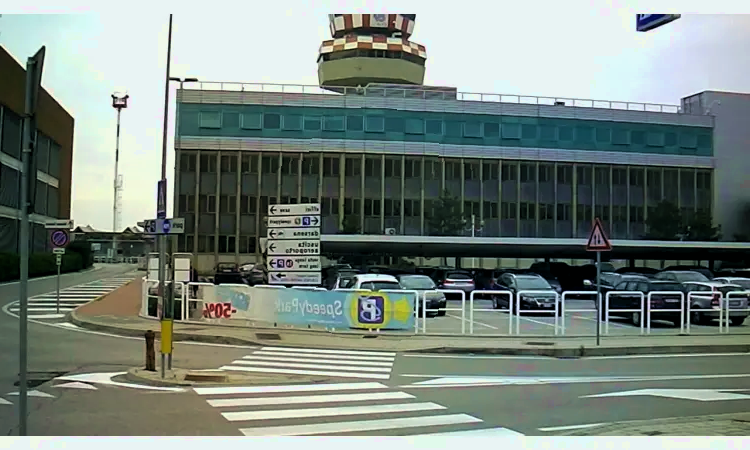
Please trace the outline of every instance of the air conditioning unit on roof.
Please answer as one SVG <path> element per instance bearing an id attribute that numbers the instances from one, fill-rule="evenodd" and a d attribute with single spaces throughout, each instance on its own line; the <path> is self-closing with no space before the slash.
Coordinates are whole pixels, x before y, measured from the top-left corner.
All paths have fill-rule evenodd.
<path id="1" fill-rule="evenodd" d="M 386 228 L 384 233 L 385 235 L 389 235 L 391 236 L 396 235 L 396 229 L 394 228 Z"/>

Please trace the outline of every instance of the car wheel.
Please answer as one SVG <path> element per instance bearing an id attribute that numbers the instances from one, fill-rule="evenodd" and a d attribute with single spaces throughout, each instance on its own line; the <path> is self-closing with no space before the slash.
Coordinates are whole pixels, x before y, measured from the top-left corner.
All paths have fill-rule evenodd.
<path id="1" fill-rule="evenodd" d="M 702 312 L 695 311 L 691 311 L 690 316 L 690 323 L 693 324 L 702 324 L 706 321 Z M 696 305 L 694 305 L 695 308 L 699 307 Z"/>
<path id="2" fill-rule="evenodd" d="M 447 312 L 448 311 L 442 310 L 441 310 L 437 312 L 437 316 L 445 316 Z"/>
<path id="3" fill-rule="evenodd" d="M 631 315 L 631 323 L 635 326 L 640 327 L 642 322 L 641 312 L 633 312 Z"/>
<path id="4" fill-rule="evenodd" d="M 739 326 L 743 324 L 746 318 L 744 317 L 733 317 L 735 318 L 730 318 L 730 321 L 731 325 L 735 326 Z"/>

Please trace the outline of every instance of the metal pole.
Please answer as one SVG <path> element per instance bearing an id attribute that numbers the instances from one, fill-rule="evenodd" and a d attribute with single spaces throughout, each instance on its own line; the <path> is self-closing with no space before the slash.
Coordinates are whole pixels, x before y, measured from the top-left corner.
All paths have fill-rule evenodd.
<path id="1" fill-rule="evenodd" d="M 27 318 L 28 306 L 27 293 L 28 283 L 29 241 L 28 182 L 30 167 L 32 129 L 32 117 L 30 111 L 33 100 L 33 87 L 34 81 L 32 68 L 35 63 L 30 57 L 27 62 L 25 95 L 26 113 L 24 118 L 23 129 L 22 168 L 20 190 L 20 204 L 21 216 L 19 236 L 20 269 L 19 292 L 20 340 L 19 347 L 19 436 L 27 436 L 27 359 L 28 341 Z"/>
<path id="2" fill-rule="evenodd" d="M 175 286 L 175 273 L 174 268 L 173 247 L 170 242 L 167 256 L 168 260 L 169 278 L 171 280 L 170 297 L 170 302 L 172 306 L 172 313 L 171 317 L 174 318 L 175 314 L 174 310 L 175 306 L 174 298 Z M 176 101 L 176 109 L 175 126 L 176 130 L 177 148 L 180 148 L 180 120 L 179 116 L 180 108 L 180 101 Z M 172 370 L 172 364 L 173 352 L 170 352 L 167 358 L 168 359 L 167 363 L 168 369 Z M 180 79 L 179 88 L 182 92 L 184 79 Z M 177 190 L 177 185 L 172 188 Z M 176 217 L 176 213 L 172 215 Z M 183 300 L 184 302 L 184 295 Z"/>
<path id="3" fill-rule="evenodd" d="M 599 346 L 600 344 L 600 335 L 601 313 L 600 307 L 601 303 L 601 252 L 597 251 L 596 254 L 596 282 L 597 288 L 596 307 L 597 311 L 596 330 L 596 345 Z"/>
<path id="4" fill-rule="evenodd" d="M 118 208 L 117 204 L 118 196 L 118 178 L 119 152 L 120 130 L 121 109 L 118 107 L 117 112 L 116 147 L 115 158 L 114 182 L 113 213 L 113 262 L 116 262 L 117 256 L 117 228 Z"/>
<path id="5" fill-rule="evenodd" d="M 56 313 L 59 314 L 60 312 L 60 286 L 61 264 L 61 255 L 57 255 L 56 257 L 57 261 L 57 268 L 56 291 L 56 296 L 57 300 L 56 305 Z"/>
<path id="6" fill-rule="evenodd" d="M 165 293 L 165 273 L 166 251 L 166 235 L 158 234 L 159 254 L 159 267 L 158 271 L 159 281 L 159 293 L 162 305 L 161 338 L 164 339 L 164 331 L 167 326 L 166 321 L 171 319 L 171 301 Z M 169 17 L 168 40 L 167 59 L 165 83 L 164 114 L 163 122 L 161 178 L 162 180 L 166 179 L 167 147 L 168 112 L 171 52 L 172 26 L 172 13 Z M 165 355 L 162 351 L 161 358 L 161 377 L 165 378 Z M 167 200 L 166 195 L 164 200 L 166 205 Z"/>

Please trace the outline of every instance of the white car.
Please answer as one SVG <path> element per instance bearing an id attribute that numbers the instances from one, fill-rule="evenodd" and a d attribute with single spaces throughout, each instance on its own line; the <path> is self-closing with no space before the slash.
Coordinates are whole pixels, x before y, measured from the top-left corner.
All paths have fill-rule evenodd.
<path id="1" fill-rule="evenodd" d="M 750 291 L 750 278 L 738 277 L 719 277 L 712 280 L 725 284 L 732 284 L 737 285 L 746 290 Z"/>
<path id="2" fill-rule="evenodd" d="M 358 289 L 375 291 L 380 290 L 402 290 L 402 288 L 396 277 L 390 275 L 380 274 L 356 274 L 344 285 L 338 286 L 336 290 L 344 289 L 348 290 L 353 289 Z"/>

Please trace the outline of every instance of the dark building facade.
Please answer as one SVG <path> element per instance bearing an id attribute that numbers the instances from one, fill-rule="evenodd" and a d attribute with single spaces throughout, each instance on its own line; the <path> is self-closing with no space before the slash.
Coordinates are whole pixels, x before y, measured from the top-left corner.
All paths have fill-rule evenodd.
<path id="1" fill-rule="evenodd" d="M 49 247 L 47 231 L 43 224 L 52 219 L 69 219 L 71 207 L 71 184 L 74 119 L 46 90 L 40 89 L 37 117 L 37 142 L 35 158 L 37 164 L 35 209 L 30 218 L 31 228 L 32 252 L 44 251 Z M 18 248 L 20 180 L 22 167 L 21 160 L 25 82 L 25 68 L 0 45 L 0 252 L 16 252 Z"/>

